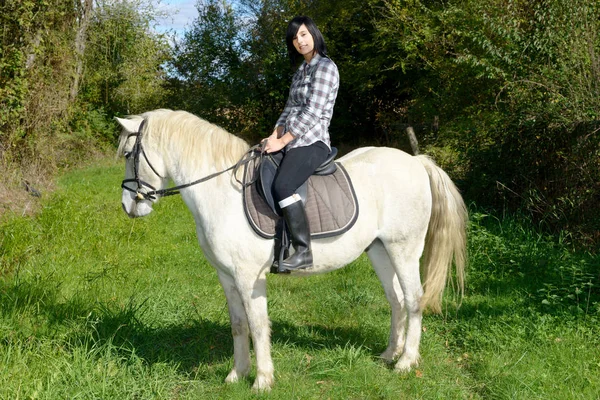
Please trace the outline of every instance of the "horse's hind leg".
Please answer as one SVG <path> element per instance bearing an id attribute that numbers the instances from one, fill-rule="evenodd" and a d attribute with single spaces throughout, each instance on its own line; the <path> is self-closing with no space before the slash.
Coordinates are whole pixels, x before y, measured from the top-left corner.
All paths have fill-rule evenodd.
<path id="1" fill-rule="evenodd" d="M 401 354 L 405 343 L 406 321 L 406 311 L 404 308 L 404 297 L 393 265 L 383 244 L 377 239 L 368 249 L 367 254 L 380 281 L 384 289 L 385 294 L 391 308 L 391 322 L 388 346 L 386 350 L 379 356 L 387 362 L 392 363 L 396 357 Z"/>
<path id="2" fill-rule="evenodd" d="M 407 314 L 407 320 L 406 339 L 404 345 L 404 349 L 400 358 L 395 365 L 395 369 L 399 371 L 406 371 L 410 370 L 412 366 L 417 365 L 419 360 L 419 349 L 422 325 L 422 311 L 419 303 L 423 293 L 420 276 L 419 259 L 422 252 L 422 247 L 415 243 L 405 243 L 384 243 L 387 253 L 397 275 L 404 297 L 404 308 Z"/>
<path id="3" fill-rule="evenodd" d="M 241 298 L 232 278 L 222 273 L 218 273 L 220 282 L 226 295 L 229 312 L 234 346 L 234 367 L 228 375 L 225 381 L 228 383 L 238 382 L 239 378 L 247 376 L 250 370 L 249 330 L 246 312 Z"/>

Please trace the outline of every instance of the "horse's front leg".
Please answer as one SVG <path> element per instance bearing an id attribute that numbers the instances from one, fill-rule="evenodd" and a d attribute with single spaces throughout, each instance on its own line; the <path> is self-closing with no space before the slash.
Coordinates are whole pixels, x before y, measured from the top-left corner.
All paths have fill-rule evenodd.
<path id="1" fill-rule="evenodd" d="M 267 311 L 266 282 L 266 278 L 264 270 L 256 276 L 256 272 L 249 273 L 243 270 L 236 278 L 236 285 L 244 304 L 252 338 L 254 350 L 256 355 L 257 371 L 257 375 L 252 389 L 259 391 L 266 391 L 270 390 L 274 382 L 274 370 L 271 356 L 270 323 Z"/>
<path id="2" fill-rule="evenodd" d="M 240 295 L 236 287 L 233 279 L 224 273 L 218 272 L 219 279 L 226 295 L 230 318 L 234 347 L 234 367 L 228 375 L 225 381 L 228 383 L 233 383 L 238 381 L 240 377 L 246 377 L 250 370 L 249 332 L 247 315 Z"/>

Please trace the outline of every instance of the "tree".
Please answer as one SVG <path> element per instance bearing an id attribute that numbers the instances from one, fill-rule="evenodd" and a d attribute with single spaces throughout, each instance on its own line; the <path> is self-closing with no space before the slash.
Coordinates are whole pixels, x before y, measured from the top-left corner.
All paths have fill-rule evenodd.
<path id="1" fill-rule="evenodd" d="M 184 108 L 204 116 L 253 141 L 265 136 L 272 128 L 284 106 L 291 77 L 296 67 L 290 67 L 285 42 L 285 33 L 288 21 L 294 16 L 302 14 L 313 15 L 327 39 L 330 54 L 339 67 L 342 80 L 335 117 L 332 124 L 332 134 L 347 142 L 359 143 L 362 137 L 372 137 L 377 115 L 383 107 L 389 107 L 389 102 L 384 101 L 388 80 L 379 77 L 382 73 L 378 65 L 367 63 L 374 27 L 371 21 L 371 3 L 357 0 L 326 2 L 292 1 L 288 0 L 238 1 L 235 8 L 229 3 L 217 0 L 198 3 L 199 17 L 177 48 L 173 68 L 175 72 L 172 80 L 173 92 L 182 95 L 176 102 Z M 376 102 L 367 92 L 380 89 Z M 351 46 L 348 46 L 347 35 L 352 36 Z"/>
<path id="2" fill-rule="evenodd" d="M 41 1 L 37 0 L 21 1 L 7 0 L 0 3 L 0 19 L 2 26 L 0 53 L 0 144 L 1 157 L 7 164 L 14 160 L 18 161 L 36 152 L 39 129 L 47 129 L 48 122 L 65 113 L 68 107 L 68 90 L 70 79 L 72 57 L 68 51 L 64 53 L 72 43 L 72 32 L 70 28 L 75 17 L 73 5 L 67 2 L 56 0 Z"/>
<path id="3" fill-rule="evenodd" d="M 78 20 L 78 27 L 75 41 L 76 63 L 75 71 L 70 93 L 70 101 L 75 101 L 77 95 L 79 90 L 79 83 L 83 74 L 83 70 L 85 50 L 87 39 L 87 31 L 93 8 L 93 0 L 80 0 L 83 2 L 78 4 L 80 11 L 80 16 Z"/>
<path id="4" fill-rule="evenodd" d="M 85 56 L 86 73 L 82 86 L 81 100 L 95 108 L 102 108 L 111 115 L 135 113 L 162 106 L 162 100 L 166 93 L 163 86 L 166 73 L 164 66 L 171 54 L 165 36 L 152 32 L 151 25 L 156 17 L 156 12 L 151 3 L 145 0 L 98 0 L 89 28 L 90 33 Z"/>
<path id="5" fill-rule="evenodd" d="M 566 2 L 559 0 L 528 1 L 460 0 L 442 3 L 423 0 L 389 1 L 385 3 L 383 18 L 377 19 L 378 43 L 392 55 L 395 48 L 401 56 L 394 65 L 413 76 L 411 114 L 440 114 L 443 128 L 438 135 L 429 135 L 429 150 L 449 162 L 453 174 L 463 179 L 467 197 L 487 206 L 528 209 L 536 218 L 557 229 L 570 225 L 587 225 L 587 230 L 598 230 L 598 214 L 593 205 L 598 199 L 599 190 L 589 190 L 600 178 L 598 169 L 599 143 L 594 127 L 600 111 L 598 56 L 599 2 L 588 0 Z M 510 189 L 498 191 L 498 187 Z"/>
<path id="6" fill-rule="evenodd" d="M 123 114 L 163 105 L 161 99 L 164 93 L 162 64 L 168 56 L 168 46 L 164 38 L 151 32 L 150 24 L 156 14 L 151 7 L 150 0 L 129 1 L 125 0 L 95 1 L 98 7 L 94 10 L 91 0 L 0 0 L 0 173 L 7 180 L 2 180 L 0 190 L 4 190 L 5 185 L 20 187 L 20 180 L 25 179 L 34 182 L 53 173 L 60 166 L 72 165 L 114 142 L 116 131 L 110 117 L 116 113 Z"/>
<path id="7" fill-rule="evenodd" d="M 186 32 L 183 41 L 177 44 L 175 51 L 175 57 L 172 63 L 174 77 L 171 82 L 177 97 L 171 100 L 181 107 L 205 117 L 210 116 L 214 122 L 232 126 L 226 122 L 232 120 L 231 116 L 237 114 L 238 100 L 246 91 L 245 84 L 249 82 L 241 76 L 242 53 L 241 42 L 241 27 L 231 4 L 217 0 L 210 0 L 198 4 L 199 15 L 190 30 Z"/>

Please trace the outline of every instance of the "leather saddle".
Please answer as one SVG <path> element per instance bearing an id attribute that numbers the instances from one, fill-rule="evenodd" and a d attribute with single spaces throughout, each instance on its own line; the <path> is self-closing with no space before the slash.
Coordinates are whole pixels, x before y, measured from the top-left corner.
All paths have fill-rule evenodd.
<path id="1" fill-rule="evenodd" d="M 282 214 L 277 201 L 275 201 L 272 190 L 273 182 L 280 164 L 284 156 L 284 152 L 280 151 L 275 153 L 266 154 L 263 159 L 258 168 L 258 173 L 257 186 L 258 192 L 264 199 L 269 206 L 277 215 L 281 216 Z M 337 155 L 338 151 L 336 147 L 332 147 L 327 159 L 317 168 L 313 174 L 321 176 L 333 174 L 337 171 L 337 166 L 334 160 Z M 308 180 L 297 189 L 296 193 L 301 196 L 302 200 L 305 205 L 308 195 Z"/>

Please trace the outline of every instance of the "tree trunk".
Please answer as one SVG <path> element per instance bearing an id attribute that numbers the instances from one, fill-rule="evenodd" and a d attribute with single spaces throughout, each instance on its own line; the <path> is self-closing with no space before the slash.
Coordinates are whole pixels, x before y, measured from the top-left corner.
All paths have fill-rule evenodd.
<path id="1" fill-rule="evenodd" d="M 81 0 L 82 4 L 81 15 L 79 21 L 79 26 L 75 40 L 76 64 L 74 78 L 71 88 L 70 95 L 70 101 L 73 102 L 78 94 L 79 86 L 83 73 L 83 66 L 87 35 L 87 30 L 91 16 L 93 7 L 93 0 Z"/>
<path id="2" fill-rule="evenodd" d="M 31 45 L 29 49 L 26 61 L 26 69 L 30 69 L 34 64 L 36 59 L 36 52 L 41 42 L 42 38 L 42 32 L 43 31 L 39 30 L 32 41 Z"/>
<path id="3" fill-rule="evenodd" d="M 408 136 L 412 151 L 415 156 L 419 154 L 419 150 L 418 143 L 414 130 L 412 126 L 410 126 L 406 128 L 407 137 Z"/>

